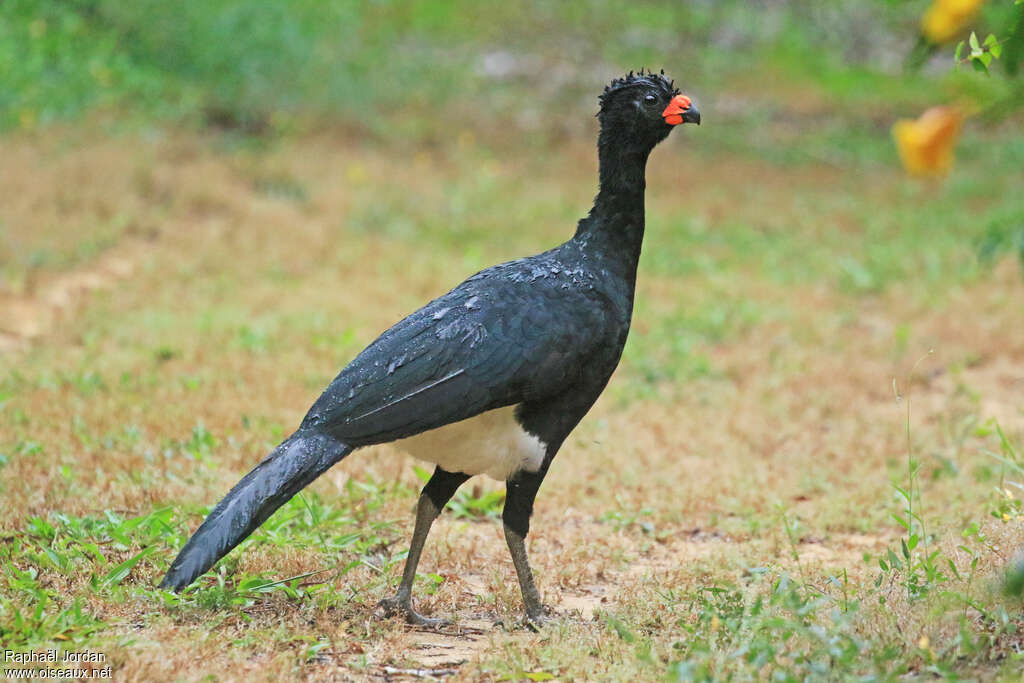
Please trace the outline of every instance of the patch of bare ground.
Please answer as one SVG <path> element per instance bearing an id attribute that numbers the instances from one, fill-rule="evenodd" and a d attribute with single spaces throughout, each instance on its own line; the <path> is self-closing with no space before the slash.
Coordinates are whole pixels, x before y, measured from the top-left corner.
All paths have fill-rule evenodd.
<path id="1" fill-rule="evenodd" d="M 533 556 L 548 584 L 543 597 L 554 610 L 555 624 L 569 625 L 600 621 L 602 611 L 616 613 L 645 586 L 676 585 L 679 573 L 700 572 L 703 567 L 724 566 L 739 556 L 747 556 L 790 569 L 794 574 L 861 565 L 863 554 L 880 552 L 895 537 L 864 534 L 837 534 L 829 539 L 803 538 L 796 547 L 773 551 L 766 543 L 738 542 L 718 534 L 689 529 L 654 543 L 646 543 L 601 523 L 576 515 L 562 519 L 554 530 L 539 531 L 532 544 Z M 444 518 L 435 523 L 434 540 L 440 547 L 436 570 L 441 571 L 450 587 L 442 609 L 434 613 L 453 619 L 454 624 L 436 631 L 407 627 L 394 646 L 399 659 L 379 665 L 378 671 L 393 676 L 444 675 L 512 643 L 523 648 L 546 637 L 523 628 L 516 612 L 518 605 L 513 568 L 503 555 L 503 537 L 496 523 L 472 523 Z M 570 544 L 591 544 L 601 555 L 584 564 L 573 564 L 556 570 L 558 559 Z M 472 559 L 472 567 L 453 572 L 449 563 L 453 554 Z M 505 593 L 506 605 L 494 605 L 494 595 Z M 484 573 L 479 564 L 491 566 L 490 574 Z"/>
<path id="2" fill-rule="evenodd" d="M 74 317 L 76 307 L 84 304 L 88 295 L 99 290 L 109 290 L 131 277 L 152 246 L 149 241 L 137 238 L 122 238 L 117 245 L 110 248 L 97 258 L 64 272 L 42 274 L 34 278 L 30 287 L 22 294 L 0 290 L 0 353 L 26 349 L 31 342 L 51 332 L 54 327 Z"/>

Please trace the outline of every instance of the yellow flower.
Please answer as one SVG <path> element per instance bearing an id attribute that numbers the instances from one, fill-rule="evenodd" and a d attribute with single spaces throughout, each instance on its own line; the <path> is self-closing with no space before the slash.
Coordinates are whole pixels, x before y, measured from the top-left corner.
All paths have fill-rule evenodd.
<path id="1" fill-rule="evenodd" d="M 927 110 L 916 120 L 904 119 L 898 120 L 891 128 L 903 166 L 910 173 L 916 175 L 944 175 L 951 169 L 953 161 L 953 149 L 963 121 L 963 114 L 955 107 L 935 107 Z"/>
<path id="2" fill-rule="evenodd" d="M 921 21 L 922 32 L 929 41 L 936 44 L 944 43 L 954 38 L 978 10 L 985 0 L 933 0 L 932 4 L 924 14 Z"/>

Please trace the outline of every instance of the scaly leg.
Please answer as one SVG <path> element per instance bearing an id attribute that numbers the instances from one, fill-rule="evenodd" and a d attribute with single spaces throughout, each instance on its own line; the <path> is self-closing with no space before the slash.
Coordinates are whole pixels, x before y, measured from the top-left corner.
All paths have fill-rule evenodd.
<path id="1" fill-rule="evenodd" d="M 383 610 L 386 617 L 401 612 L 410 624 L 435 628 L 450 623 L 446 620 L 427 618 L 417 613 L 412 607 L 411 594 L 418 564 L 425 541 L 433 522 L 460 485 L 470 478 L 468 474 L 448 472 L 437 466 L 434 473 L 422 492 L 417 507 L 417 515 L 410 548 L 397 594 L 392 598 L 382 600 L 379 605 Z"/>
<path id="2" fill-rule="evenodd" d="M 512 479 L 508 480 L 505 506 L 503 511 L 504 533 L 517 574 L 525 606 L 527 625 L 534 628 L 543 624 L 549 611 L 542 603 L 528 561 L 525 545 L 525 539 L 529 530 L 529 523 L 535 497 L 545 474 L 546 468 L 536 473 L 520 472 Z"/>

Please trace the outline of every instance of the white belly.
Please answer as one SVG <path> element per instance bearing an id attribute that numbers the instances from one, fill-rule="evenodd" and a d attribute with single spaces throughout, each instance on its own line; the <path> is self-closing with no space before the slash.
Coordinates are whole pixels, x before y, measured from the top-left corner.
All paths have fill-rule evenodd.
<path id="1" fill-rule="evenodd" d="M 502 481 L 518 470 L 537 471 L 543 462 L 547 447 L 539 438 L 525 431 L 514 418 L 514 405 L 486 412 L 474 417 L 397 441 L 395 445 L 416 458 L 433 463 L 450 472 L 460 472 L 472 475 L 484 474 Z"/>

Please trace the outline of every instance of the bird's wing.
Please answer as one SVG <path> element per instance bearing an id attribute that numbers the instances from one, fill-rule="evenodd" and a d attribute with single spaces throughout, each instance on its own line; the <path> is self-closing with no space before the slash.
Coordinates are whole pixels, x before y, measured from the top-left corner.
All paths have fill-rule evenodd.
<path id="1" fill-rule="evenodd" d="M 552 396 L 575 383 L 594 349 L 606 343 L 620 313 L 590 284 L 551 269 L 539 275 L 536 265 L 526 271 L 515 262 L 484 271 L 390 328 L 346 366 L 314 404 L 304 422 L 353 445 L 388 442 L 470 417 L 487 410 Z"/>

